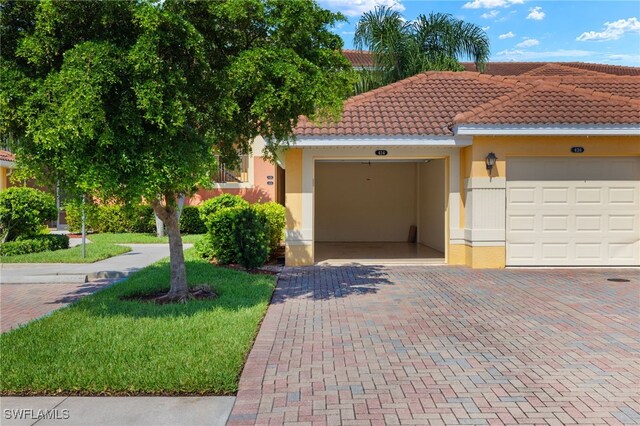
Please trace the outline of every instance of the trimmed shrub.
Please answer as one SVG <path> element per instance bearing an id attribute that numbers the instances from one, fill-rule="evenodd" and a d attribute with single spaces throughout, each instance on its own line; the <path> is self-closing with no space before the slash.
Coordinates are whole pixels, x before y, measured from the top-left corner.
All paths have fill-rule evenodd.
<path id="1" fill-rule="evenodd" d="M 253 269 L 264 264 L 268 260 L 269 246 L 269 237 L 267 233 L 267 219 L 265 214 L 259 209 L 252 206 L 244 206 L 244 207 L 224 208 L 211 216 L 208 223 L 213 254 L 220 264 L 239 263 L 247 269 Z"/>
<path id="2" fill-rule="evenodd" d="M 82 222 L 82 201 L 73 200 L 65 203 L 66 219 L 69 231 L 75 233 L 81 232 Z M 87 232 L 96 232 L 99 224 L 99 206 L 87 200 L 84 207 L 85 209 L 85 227 Z"/>
<path id="3" fill-rule="evenodd" d="M 100 205 L 98 209 L 98 222 L 95 232 L 112 233 L 122 233 L 127 232 L 128 226 L 126 213 L 124 207 L 119 205 Z"/>
<path id="4" fill-rule="evenodd" d="M 242 207 L 249 206 L 249 203 L 241 197 L 237 195 L 226 194 L 222 194 L 218 196 L 207 200 L 200 205 L 200 211 L 201 219 L 208 228 L 208 222 L 212 215 L 225 208 Z"/>
<path id="5" fill-rule="evenodd" d="M 285 207 L 275 202 L 267 202 L 267 203 L 256 205 L 256 207 L 265 214 L 267 221 L 267 232 L 269 239 L 269 255 L 277 251 L 284 236 L 284 231 L 286 224 L 286 211 Z"/>
<path id="6" fill-rule="evenodd" d="M 180 220 L 180 230 L 182 233 L 193 234 L 201 234 L 206 233 L 206 227 L 200 215 L 200 209 L 195 206 L 184 206 L 181 213 Z"/>
<path id="7" fill-rule="evenodd" d="M 150 205 L 129 205 L 125 206 L 121 205 L 97 204 L 88 201 L 85 205 L 85 224 L 87 232 L 97 232 L 112 233 L 133 232 L 150 233 L 155 232 L 155 219 L 153 209 Z M 76 233 L 81 232 L 82 218 L 82 201 L 70 201 L 65 206 L 67 223 L 70 231 Z"/>
<path id="8" fill-rule="evenodd" d="M 195 242 L 194 247 L 195 252 L 201 257 L 210 260 L 214 258 L 215 256 L 213 248 L 213 244 L 211 238 L 211 233 L 205 233 L 200 239 Z"/>
<path id="9" fill-rule="evenodd" d="M 36 189 L 24 187 L 12 187 L 0 192 L 0 241 L 6 242 L 15 240 L 19 237 L 26 237 L 37 235 L 44 226 L 47 221 L 56 219 L 57 213 L 57 209 L 54 197 Z"/>
<path id="10" fill-rule="evenodd" d="M 43 235 L 38 235 L 28 239 L 21 239 L 1 244 L 0 245 L 0 256 L 9 256 L 56 250 L 65 249 L 69 247 L 69 239 L 66 235 L 48 234 Z"/>
<path id="11" fill-rule="evenodd" d="M 156 233 L 155 215 L 152 206 L 142 204 L 134 206 L 127 206 L 125 209 L 126 227 L 128 232 L 145 233 Z"/>

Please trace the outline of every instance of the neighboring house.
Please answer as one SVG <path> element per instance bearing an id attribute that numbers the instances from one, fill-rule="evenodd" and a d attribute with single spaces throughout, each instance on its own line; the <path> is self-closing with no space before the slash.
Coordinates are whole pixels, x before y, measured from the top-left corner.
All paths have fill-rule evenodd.
<path id="1" fill-rule="evenodd" d="M 285 154 L 287 223 L 286 265 L 307 265 L 327 259 L 369 261 L 373 259 L 465 265 L 476 268 L 501 268 L 507 266 L 640 266 L 640 85 L 639 68 L 573 63 L 489 64 L 488 72 L 521 74 L 514 76 L 488 75 L 471 72 L 427 72 L 348 99 L 341 122 L 319 125 L 302 118 L 296 130 L 296 145 Z"/>
<path id="2" fill-rule="evenodd" d="M 239 170 L 230 170 L 221 165 L 215 180 L 213 189 L 201 189 L 193 196 L 186 200 L 186 205 L 197 205 L 205 200 L 224 193 L 228 193 L 241 196 L 250 202 L 260 202 L 275 201 L 284 205 L 285 187 L 284 170 L 279 163 L 274 164 L 261 157 L 265 141 L 262 137 L 257 137 L 252 145 L 252 155 L 243 156 L 241 165 Z"/>
<path id="3" fill-rule="evenodd" d="M 4 150 L 0 150 L 0 191 L 5 189 L 10 186 L 9 177 L 12 171 L 15 167 L 15 157 L 11 152 Z"/>

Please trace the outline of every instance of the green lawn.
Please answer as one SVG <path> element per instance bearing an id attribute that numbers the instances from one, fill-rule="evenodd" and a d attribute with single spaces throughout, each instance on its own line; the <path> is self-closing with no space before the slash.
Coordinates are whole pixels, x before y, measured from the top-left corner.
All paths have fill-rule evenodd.
<path id="1" fill-rule="evenodd" d="M 158 237 L 153 234 L 135 233 L 103 233 L 101 234 L 90 234 L 86 237 L 92 242 L 86 245 L 86 258 L 82 257 L 82 250 L 80 246 L 64 250 L 50 251 L 12 256 L 0 257 L 0 263 L 91 263 L 131 251 L 129 247 L 115 245 L 118 244 L 137 244 L 168 243 L 168 237 Z M 199 234 L 193 235 L 183 235 L 183 243 L 194 243 L 203 236 Z"/>
<path id="2" fill-rule="evenodd" d="M 0 336 L 0 394 L 41 395 L 66 394 L 100 395 L 157 394 L 230 394 L 237 391 L 239 375 L 265 312 L 275 284 L 274 276 L 254 275 L 213 266 L 206 261 L 197 258 L 191 249 L 186 254 L 189 285 L 211 284 L 219 298 L 207 301 L 191 301 L 187 304 L 163 305 L 119 300 L 120 296 L 150 293 L 160 289 L 168 289 L 169 269 L 167 260 L 151 265 L 123 282 L 86 298 L 49 316 Z"/>
<path id="3" fill-rule="evenodd" d="M 19 255 L 0 257 L 0 263 L 91 263 L 131 251 L 130 247 L 107 244 L 90 243 L 86 245 L 86 257 L 82 258 L 82 249 L 80 245 L 72 248 L 53 251 L 49 251 Z"/>
<path id="4" fill-rule="evenodd" d="M 168 243 L 168 237 L 158 237 L 154 234 L 134 233 L 99 233 L 97 234 L 91 234 L 87 236 L 92 242 L 99 243 L 124 244 L 128 243 L 137 244 Z M 194 243 L 203 236 L 200 234 L 182 235 L 183 243 Z"/>

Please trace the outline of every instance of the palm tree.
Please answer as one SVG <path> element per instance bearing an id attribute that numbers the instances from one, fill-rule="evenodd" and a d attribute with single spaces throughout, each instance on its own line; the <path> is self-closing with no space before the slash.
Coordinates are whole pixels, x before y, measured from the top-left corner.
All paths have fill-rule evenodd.
<path id="1" fill-rule="evenodd" d="M 459 71 L 464 69 L 458 59 L 468 58 L 474 61 L 478 70 L 482 71 L 489 56 L 489 40 L 484 30 L 476 25 L 459 20 L 448 14 L 438 13 L 431 13 L 427 16 L 421 14 L 415 21 L 410 22 L 404 19 L 400 13 L 385 6 L 378 6 L 372 11 L 366 13 L 360 18 L 355 31 L 354 44 L 359 50 L 367 49 L 372 52 L 375 66 L 374 70 L 362 71 L 361 80 L 355 90 L 360 92 L 391 83 L 427 70 L 446 70 Z"/>

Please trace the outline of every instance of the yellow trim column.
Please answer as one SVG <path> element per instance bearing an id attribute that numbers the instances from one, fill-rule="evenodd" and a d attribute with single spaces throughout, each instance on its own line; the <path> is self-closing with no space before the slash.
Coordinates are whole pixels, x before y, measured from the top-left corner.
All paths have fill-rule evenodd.
<path id="1" fill-rule="evenodd" d="M 303 149 L 288 149 L 285 154 L 285 162 L 286 166 L 285 181 L 286 232 L 285 249 L 285 264 L 289 266 L 313 265 L 313 245 L 303 239 L 302 235 L 303 213 Z"/>

